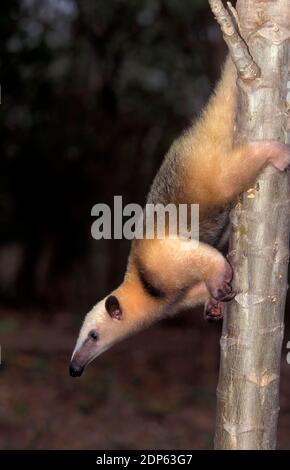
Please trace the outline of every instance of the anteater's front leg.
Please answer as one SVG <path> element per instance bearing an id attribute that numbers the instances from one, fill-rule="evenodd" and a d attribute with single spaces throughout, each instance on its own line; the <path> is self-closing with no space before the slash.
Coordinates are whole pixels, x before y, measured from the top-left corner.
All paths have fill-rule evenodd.
<path id="1" fill-rule="evenodd" d="M 155 292 L 162 292 L 164 297 L 172 301 L 175 299 L 182 299 L 182 295 L 192 297 L 192 305 L 200 303 L 205 300 L 205 290 L 207 293 L 207 297 L 218 301 L 226 301 L 231 300 L 234 296 L 231 286 L 231 281 L 233 276 L 233 272 L 231 266 L 225 258 L 219 251 L 207 244 L 183 239 L 178 237 L 158 240 L 142 240 L 135 248 L 134 258 L 142 275 L 141 278 L 145 279 L 147 284 L 154 285 Z M 200 285 L 204 285 L 204 289 L 192 289 Z"/>

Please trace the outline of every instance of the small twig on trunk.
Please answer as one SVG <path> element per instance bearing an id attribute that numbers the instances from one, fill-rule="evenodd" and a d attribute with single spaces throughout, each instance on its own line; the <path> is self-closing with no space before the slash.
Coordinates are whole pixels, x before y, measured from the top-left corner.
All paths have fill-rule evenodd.
<path id="1" fill-rule="evenodd" d="M 229 13 L 223 5 L 222 0 L 208 0 L 213 13 L 223 33 L 224 39 L 229 49 L 231 57 L 236 67 L 239 77 L 243 80 L 252 80 L 260 76 L 260 70 L 258 66 L 254 61 L 245 42 L 241 37 L 238 32 Z M 235 18 L 238 27 L 239 23 L 238 14 L 232 5 L 231 5 L 230 9 Z"/>

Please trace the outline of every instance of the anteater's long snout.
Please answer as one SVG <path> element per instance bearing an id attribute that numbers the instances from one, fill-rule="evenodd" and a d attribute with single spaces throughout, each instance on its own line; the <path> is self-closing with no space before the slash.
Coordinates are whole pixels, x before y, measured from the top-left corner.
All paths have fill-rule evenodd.
<path id="1" fill-rule="evenodd" d="M 76 349 L 73 354 L 71 360 L 69 368 L 69 372 L 70 376 L 75 377 L 80 377 L 88 363 L 91 362 L 96 355 L 98 347 L 98 335 L 96 330 L 91 330 L 86 338 L 80 346 L 77 345 Z"/>
<path id="2" fill-rule="evenodd" d="M 69 373 L 71 377 L 79 377 L 81 376 L 83 372 L 85 367 L 76 363 L 76 361 L 72 360 L 69 367 Z"/>

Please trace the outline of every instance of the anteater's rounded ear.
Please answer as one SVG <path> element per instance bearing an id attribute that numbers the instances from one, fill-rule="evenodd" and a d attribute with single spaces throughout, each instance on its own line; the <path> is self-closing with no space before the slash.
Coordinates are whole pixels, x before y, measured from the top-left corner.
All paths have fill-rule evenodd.
<path id="1" fill-rule="evenodd" d="M 115 296 L 112 295 L 108 297 L 105 302 L 105 307 L 110 316 L 115 319 L 120 320 L 121 320 L 122 316 L 122 312 L 120 304 L 118 300 Z"/>

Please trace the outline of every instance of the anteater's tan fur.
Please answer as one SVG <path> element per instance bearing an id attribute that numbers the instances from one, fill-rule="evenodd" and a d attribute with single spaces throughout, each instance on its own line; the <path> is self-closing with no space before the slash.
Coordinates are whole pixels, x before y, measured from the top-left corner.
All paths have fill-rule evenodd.
<path id="1" fill-rule="evenodd" d="M 223 301 L 230 300 L 233 296 L 230 285 L 232 274 L 229 264 L 217 248 L 225 241 L 229 210 L 237 195 L 248 189 L 265 165 L 270 164 L 283 171 L 289 164 L 289 150 L 287 146 L 274 142 L 258 142 L 234 144 L 235 136 L 236 96 L 236 76 L 234 67 L 228 58 L 223 74 L 214 94 L 198 122 L 188 129 L 171 147 L 152 185 L 146 202 L 167 204 L 196 203 L 200 205 L 200 243 L 198 248 L 193 248 L 191 242 L 180 238 L 157 240 L 139 240 L 133 242 L 126 273 L 123 283 L 108 297 L 97 304 L 87 316 L 81 330 L 72 360 L 72 367 L 82 367 L 113 344 L 145 325 L 151 323 L 165 315 L 175 313 L 184 307 L 192 307 L 199 303 L 207 303 L 208 315 L 214 318 L 222 315 Z M 95 331 L 98 339 L 90 340 L 90 331 Z"/>

